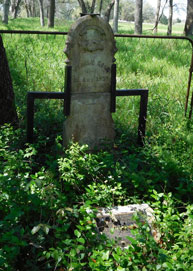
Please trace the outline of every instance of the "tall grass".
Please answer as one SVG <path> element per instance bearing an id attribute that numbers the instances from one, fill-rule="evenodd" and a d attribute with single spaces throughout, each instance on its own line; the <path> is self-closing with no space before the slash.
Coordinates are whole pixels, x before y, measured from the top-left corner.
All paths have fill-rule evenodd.
<path id="1" fill-rule="evenodd" d="M 187 89 L 188 75 L 191 56 L 191 47 L 189 43 L 185 41 L 151 40 L 146 39 L 142 40 L 136 39 L 121 39 L 117 38 L 117 46 L 119 49 L 117 56 L 117 64 L 118 68 L 117 83 L 118 88 L 149 88 L 148 121 L 147 130 L 156 131 L 159 127 L 162 118 L 165 122 L 166 118 L 171 118 L 174 125 L 176 119 L 180 116 L 183 120 L 185 96 Z M 126 106 L 130 103 L 128 98 L 127 104 L 123 102 L 122 106 Z"/>
<path id="2" fill-rule="evenodd" d="M 119 22 L 119 32 L 124 33 L 130 33 L 130 34 L 134 33 L 134 29 L 135 27 L 133 22 Z M 172 26 L 172 31 L 173 35 L 176 35 L 183 34 L 184 26 L 184 24 L 182 23 L 177 23 Z M 154 30 L 154 25 L 149 23 L 143 23 L 143 34 L 152 34 L 153 28 Z M 167 25 L 159 24 L 158 27 L 158 34 L 161 35 L 167 34 Z"/>

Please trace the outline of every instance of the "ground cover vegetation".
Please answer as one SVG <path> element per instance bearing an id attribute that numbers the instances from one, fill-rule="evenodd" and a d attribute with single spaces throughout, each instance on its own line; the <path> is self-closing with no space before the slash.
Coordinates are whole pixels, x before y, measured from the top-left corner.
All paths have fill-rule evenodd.
<path id="1" fill-rule="evenodd" d="M 63 51 L 65 44 L 65 36 L 12 35 L 4 34 L 3 39 L 6 49 L 12 76 L 20 125 L 18 129 L 5 125 L 0 130 L 0 270 L 6 271 L 41 270 L 69 270 L 118 271 L 149 270 L 188 271 L 193 269 L 193 191 L 193 122 L 184 117 L 184 105 L 188 79 L 188 72 L 191 56 L 191 45 L 186 41 L 166 41 L 117 38 L 117 88 L 148 88 L 150 92 L 148 106 L 147 134 L 144 148 L 136 145 L 139 107 L 139 98 L 126 97 L 117 97 L 117 112 L 113 115 L 116 132 L 115 144 L 112 148 L 107 145 L 105 150 L 89 153 L 86 146 L 80 146 L 74 142 L 67 150 L 62 149 L 63 101 L 35 101 L 35 140 L 33 144 L 26 144 L 26 91 L 63 91 L 65 58 Z M 115 206 L 134 203 L 148 203 L 155 211 L 155 227 L 159 233 L 156 243 L 151 235 L 149 226 L 140 224 L 136 216 L 138 227 L 133 231 L 137 239 L 130 239 L 131 243 L 127 249 L 120 249 L 115 242 L 96 232 L 95 220 L 98 206 Z M 28 20 L 18 19 L 18 28 L 26 29 Z M 35 24 L 35 20 L 30 19 L 30 25 Z M 55 30 L 63 30 L 60 24 Z M 124 23 L 123 33 L 127 29 Z M 69 30 L 67 26 L 63 31 Z"/>

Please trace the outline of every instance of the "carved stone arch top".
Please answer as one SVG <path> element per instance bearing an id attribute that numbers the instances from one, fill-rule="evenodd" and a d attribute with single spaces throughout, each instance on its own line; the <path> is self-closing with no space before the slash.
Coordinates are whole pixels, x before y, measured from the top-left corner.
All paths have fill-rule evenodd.
<path id="1" fill-rule="evenodd" d="M 82 39 L 88 39 L 89 41 L 91 50 L 93 50 L 92 45 L 95 49 L 94 42 L 95 39 L 99 45 L 99 39 L 104 45 L 105 48 L 106 46 L 106 51 L 110 51 L 112 64 L 115 61 L 114 56 L 117 50 L 113 32 L 111 26 L 103 20 L 100 16 L 95 16 L 87 15 L 78 19 L 72 26 L 69 31 L 68 36 L 66 43 L 66 47 L 65 47 L 64 51 L 67 57 L 66 63 L 70 65 L 72 64 L 76 54 L 73 54 L 78 50 L 82 50 L 79 47 L 80 44 Z M 102 47 L 102 45 L 98 47 Z M 90 41 L 93 40 L 93 42 Z"/>
<path id="2" fill-rule="evenodd" d="M 110 92 L 111 70 L 111 66 L 115 60 L 114 56 L 117 51 L 113 32 L 109 24 L 105 22 L 102 18 L 98 16 L 94 16 L 86 15 L 86 16 L 79 18 L 75 24 L 70 29 L 66 43 L 66 47 L 64 51 L 68 58 L 66 62 L 67 64 L 72 66 L 72 87 L 71 89 L 72 93 L 82 93 L 105 92 Z"/>
<path id="3" fill-rule="evenodd" d="M 105 44 L 105 32 L 100 27 L 94 26 L 87 26 L 79 35 L 79 41 L 78 41 L 80 48 L 84 51 L 92 52 L 95 51 L 100 50 L 104 50 Z"/>

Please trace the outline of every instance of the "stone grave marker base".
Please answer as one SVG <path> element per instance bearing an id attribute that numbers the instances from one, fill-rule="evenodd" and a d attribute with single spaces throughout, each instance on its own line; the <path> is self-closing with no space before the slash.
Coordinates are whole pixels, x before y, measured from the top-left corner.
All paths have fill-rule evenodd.
<path id="1" fill-rule="evenodd" d="M 149 234 L 155 235 L 155 231 L 153 229 L 153 223 L 154 219 L 152 207 L 151 209 L 148 204 L 132 204 L 134 205 L 123 206 L 119 206 L 111 208 L 100 208 L 97 214 L 97 230 L 101 233 L 105 234 L 109 239 L 113 239 L 117 240 L 120 247 L 127 247 L 130 243 L 126 236 L 133 237 L 131 230 L 137 227 L 136 223 L 133 218 L 133 214 L 137 214 L 142 222 L 148 223 L 151 229 L 151 233 Z"/>

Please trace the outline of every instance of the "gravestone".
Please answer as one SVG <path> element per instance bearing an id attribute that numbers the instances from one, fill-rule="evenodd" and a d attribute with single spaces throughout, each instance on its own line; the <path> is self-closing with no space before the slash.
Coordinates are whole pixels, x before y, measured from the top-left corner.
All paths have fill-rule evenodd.
<path id="1" fill-rule="evenodd" d="M 18 121 L 14 100 L 14 95 L 12 81 L 9 68 L 8 61 L 6 55 L 5 49 L 3 45 L 3 41 L 1 35 L 0 38 L 0 117 L 0 125 L 2 125 L 5 123 L 11 123 L 15 125 L 16 125 Z"/>
<path id="2" fill-rule="evenodd" d="M 66 44 L 65 53 L 67 56 L 66 64 L 72 67 L 71 93 L 70 114 L 67 118 L 64 124 L 64 145 L 66 146 L 71 141 L 79 142 L 81 144 L 87 144 L 91 149 L 100 147 L 105 141 L 109 142 L 113 141 L 115 135 L 112 118 L 110 110 L 111 94 L 111 67 L 115 60 L 114 55 L 117 49 L 116 49 L 114 37 L 112 30 L 109 24 L 105 22 L 102 18 L 96 15 L 86 15 L 77 20 L 77 21 L 71 28 L 69 32 Z"/>
<path id="3" fill-rule="evenodd" d="M 132 216 L 137 215 L 141 223 L 147 223 L 151 230 L 150 234 L 153 236 L 155 241 L 158 241 L 159 237 L 159 234 L 154 227 L 155 219 L 153 213 L 153 209 L 147 204 L 132 204 L 134 205 L 123 206 L 119 206 L 111 208 L 99 208 L 97 215 L 97 229 L 100 234 L 104 234 L 110 239 L 115 239 L 120 247 L 127 247 L 130 242 L 127 237 L 135 238 L 132 232 L 132 230 L 138 227 Z"/>

